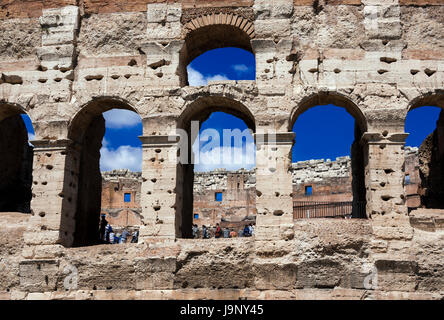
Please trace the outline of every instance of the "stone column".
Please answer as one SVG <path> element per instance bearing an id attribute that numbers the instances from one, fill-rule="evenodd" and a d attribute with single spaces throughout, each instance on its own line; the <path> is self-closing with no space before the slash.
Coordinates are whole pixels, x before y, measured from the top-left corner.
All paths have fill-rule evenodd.
<path id="1" fill-rule="evenodd" d="M 59 244 L 66 246 L 72 245 L 75 222 L 77 187 L 79 160 L 79 150 L 76 149 L 71 140 L 65 139 L 58 140 L 42 140 L 32 141 L 34 147 L 33 179 L 31 209 L 32 213 L 27 230 L 24 236 L 25 245 L 32 246 L 40 246 Z"/>
<path id="2" fill-rule="evenodd" d="M 294 237 L 293 221 L 292 180 L 291 172 L 289 171 L 291 163 L 291 150 L 295 134 L 292 132 L 284 133 L 260 134 L 254 134 L 257 148 L 256 155 L 256 204 L 257 210 L 256 231 L 256 238 L 260 240 L 285 239 L 290 239 Z"/>
<path id="3" fill-rule="evenodd" d="M 405 141 L 408 135 L 405 133 L 396 133 L 388 134 L 386 130 L 384 133 L 364 133 L 361 141 L 364 143 L 364 149 L 366 162 L 365 164 L 367 211 L 368 217 L 374 218 L 393 213 L 407 215 L 407 209 L 405 205 L 404 182 L 404 164 L 405 160 L 404 149 Z"/>
<path id="4" fill-rule="evenodd" d="M 178 140 L 176 136 L 160 135 L 155 136 L 139 136 L 142 143 L 143 152 L 141 200 L 143 225 L 140 231 L 140 237 L 146 241 L 150 241 L 162 239 L 168 239 L 173 240 L 176 235 L 176 225 L 181 222 L 176 220 L 176 208 L 177 144 Z"/>
<path id="5" fill-rule="evenodd" d="M 370 259 L 374 261 L 375 268 L 373 272 L 376 281 L 373 285 L 374 289 L 384 290 L 411 291 L 415 290 L 416 282 L 415 270 L 418 264 L 412 258 L 410 250 L 413 236 L 413 229 L 410 224 L 405 203 L 404 176 L 404 164 L 405 160 L 404 147 L 408 133 L 395 133 L 389 134 L 385 131 L 381 133 L 364 133 L 362 140 L 364 146 L 366 163 L 365 172 L 366 179 L 367 215 L 371 220 L 374 239 L 371 243 L 371 252 Z"/>

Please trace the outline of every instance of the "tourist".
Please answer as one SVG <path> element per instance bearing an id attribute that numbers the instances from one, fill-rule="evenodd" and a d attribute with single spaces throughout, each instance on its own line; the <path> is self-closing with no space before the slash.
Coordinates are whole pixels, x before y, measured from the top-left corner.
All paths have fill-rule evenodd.
<path id="1" fill-rule="evenodd" d="M 194 239 L 198 238 L 198 228 L 197 224 L 193 224 L 192 229 L 192 235 Z"/>
<path id="2" fill-rule="evenodd" d="M 230 234 L 230 238 L 234 238 L 238 236 L 238 233 L 233 230 L 235 229 L 231 229 Z"/>
<path id="3" fill-rule="evenodd" d="M 120 233 L 116 233 L 115 235 L 114 233 L 114 239 L 113 244 L 118 244 L 120 243 L 120 239 L 121 237 Z"/>
<path id="4" fill-rule="evenodd" d="M 250 233 L 250 229 L 248 225 L 246 225 L 244 226 L 243 235 L 244 237 L 248 237 L 251 236 Z"/>
<path id="5" fill-rule="evenodd" d="M 125 243 L 127 242 L 127 238 L 129 234 L 129 233 L 125 228 L 122 233 L 121 239 L 121 243 Z"/>
<path id="6" fill-rule="evenodd" d="M 203 226 L 203 239 L 207 239 L 209 238 L 208 231 L 207 227 L 204 225 Z"/>
<path id="7" fill-rule="evenodd" d="M 238 232 L 238 237 L 243 237 L 243 229 L 239 229 Z"/>
<path id="8" fill-rule="evenodd" d="M 249 232 L 250 236 L 253 236 L 254 230 L 253 226 L 250 222 L 249 227 Z"/>
<path id="9" fill-rule="evenodd" d="M 114 239 L 115 235 L 110 225 L 110 232 L 108 236 L 109 243 L 112 244 L 114 243 Z"/>
<path id="10" fill-rule="evenodd" d="M 131 243 L 138 243 L 138 241 L 139 231 L 137 230 L 133 233 Z"/>
<path id="11" fill-rule="evenodd" d="M 228 228 L 225 227 L 223 231 L 223 237 L 225 238 L 229 238 L 230 236 L 229 237 L 230 232 Z"/>
<path id="12" fill-rule="evenodd" d="M 113 230 L 110 224 L 108 222 L 105 229 L 105 243 L 110 243 L 110 235 L 112 231 L 113 233 Z"/>
<path id="13" fill-rule="evenodd" d="M 216 225 L 215 238 L 220 238 L 222 235 L 222 231 L 220 226 L 218 222 Z"/>
<path id="14" fill-rule="evenodd" d="M 104 243 L 106 240 L 105 235 L 106 229 L 106 225 L 107 227 L 108 223 L 106 219 L 106 215 L 102 213 L 101 218 L 99 232 L 99 238 L 100 242 Z"/>

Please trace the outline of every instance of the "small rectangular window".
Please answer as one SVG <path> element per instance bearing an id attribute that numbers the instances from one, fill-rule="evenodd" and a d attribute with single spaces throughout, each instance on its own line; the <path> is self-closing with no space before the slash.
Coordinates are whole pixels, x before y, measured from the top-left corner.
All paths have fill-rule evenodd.
<path id="1" fill-rule="evenodd" d="M 311 196 L 312 194 L 312 186 L 305 186 L 305 195 L 307 196 Z"/>
<path id="2" fill-rule="evenodd" d="M 124 196 L 124 202 L 131 202 L 131 193 L 125 193 Z"/>
<path id="3" fill-rule="evenodd" d="M 199 219 L 199 214 L 194 214 L 194 219 L 197 220 Z"/>
<path id="4" fill-rule="evenodd" d="M 219 202 L 221 202 L 223 197 L 222 196 L 222 192 L 216 192 L 215 195 L 215 200 Z"/>
<path id="5" fill-rule="evenodd" d="M 405 176 L 405 184 L 408 185 L 410 184 L 410 176 L 411 175 L 407 174 Z"/>

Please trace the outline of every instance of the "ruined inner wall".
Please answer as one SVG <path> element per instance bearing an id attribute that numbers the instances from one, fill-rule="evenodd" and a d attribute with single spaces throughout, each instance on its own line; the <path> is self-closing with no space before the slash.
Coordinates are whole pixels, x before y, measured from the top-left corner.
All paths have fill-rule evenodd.
<path id="1" fill-rule="evenodd" d="M 404 120 L 409 109 L 426 105 L 443 106 L 443 25 L 444 7 L 441 0 L 390 0 L 305 1 L 292 0 L 206 1 L 108 1 L 32 0 L 2 2 L 0 13 L 0 120 L 27 112 L 36 130 L 31 216 L 0 215 L 1 228 L 1 294 L 4 299 L 88 297 L 229 298 L 249 297 L 270 298 L 344 297 L 361 298 L 441 298 L 443 289 L 442 247 L 443 233 L 439 210 L 428 217 L 427 210 L 413 220 L 409 217 L 404 189 Z M 179 145 L 177 139 L 169 139 L 174 129 L 187 127 L 189 121 L 222 110 L 241 117 L 256 134 L 256 238 L 250 242 L 194 242 L 181 238 L 188 233 L 186 217 L 191 212 L 192 190 L 183 188 L 193 176 L 176 165 Z M 75 241 L 79 195 L 83 192 L 79 169 L 83 146 L 82 136 L 94 118 L 113 107 L 136 111 L 143 119 L 143 153 L 141 199 L 142 211 L 141 243 L 135 246 L 70 248 Z M 355 119 L 361 134 L 357 138 L 363 152 L 367 220 L 337 221 L 327 220 L 293 222 L 292 187 L 290 152 L 295 139 L 291 129 L 298 116 L 310 107 L 330 103 L 344 107 Z M 214 83 L 201 87 L 187 86 L 186 66 L 196 55 L 220 46 L 237 46 L 254 52 L 256 60 L 256 81 Z M 80 282 L 78 290 L 65 291 L 63 287 L 63 269 L 71 265 L 78 266 Z M 370 274 L 378 273 L 378 284 L 363 287 L 362 277 Z M 426 221 L 427 228 L 418 228 L 418 221 Z M 216 291 L 212 286 L 228 289 Z"/>
<path id="2" fill-rule="evenodd" d="M 256 197 L 255 180 L 254 170 L 247 170 L 227 171 L 222 169 L 206 172 L 195 172 L 194 180 L 193 209 L 193 223 L 198 225 L 215 226 L 218 222 L 224 227 L 233 227 L 237 229 L 241 227 L 245 223 L 252 223 L 256 215 L 256 206 L 255 201 Z M 221 193 L 220 199 L 217 199 L 216 193 Z"/>
<path id="3" fill-rule="evenodd" d="M 122 170 L 115 170 L 102 173 L 101 214 L 106 214 L 106 220 L 113 226 L 125 227 L 128 226 L 141 226 L 141 187 L 142 181 L 141 176 L 141 172 L 132 172 L 127 169 Z M 125 195 L 127 194 L 131 195 L 129 201 L 125 202 Z"/>
<path id="4" fill-rule="evenodd" d="M 436 129 L 425 140 L 419 149 L 419 172 L 421 179 L 421 184 L 419 190 L 422 206 L 426 208 L 444 208 L 444 187 L 442 181 L 444 177 L 444 113 L 441 112 L 438 120 Z"/>

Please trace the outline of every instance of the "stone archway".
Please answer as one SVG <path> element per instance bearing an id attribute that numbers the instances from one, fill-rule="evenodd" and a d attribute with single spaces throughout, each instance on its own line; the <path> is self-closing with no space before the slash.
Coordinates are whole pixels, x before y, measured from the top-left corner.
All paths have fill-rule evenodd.
<path id="1" fill-rule="evenodd" d="M 20 115 L 26 112 L 19 106 L 0 102 L 0 199 L 0 211 L 5 212 L 22 212 L 27 213 L 31 212 L 30 204 L 31 198 L 33 155 L 33 147 L 28 144 L 28 133 L 24 122 Z"/>
<path id="2" fill-rule="evenodd" d="M 255 119 L 251 111 L 245 105 L 238 101 L 226 97 L 218 96 L 207 96 L 198 98 L 185 107 L 177 122 L 177 127 L 185 131 L 188 142 L 187 159 L 186 163 L 180 163 L 177 165 L 176 208 L 176 237 L 181 238 L 189 238 L 193 235 L 191 233 L 193 205 L 194 164 L 192 160 L 192 153 L 191 146 L 196 138 L 197 133 L 192 131 L 191 124 L 192 121 L 198 121 L 199 128 L 202 123 L 214 112 L 221 111 L 235 116 L 243 120 L 249 129 L 254 132 L 255 130 Z"/>
<path id="3" fill-rule="evenodd" d="M 366 186 L 365 169 L 368 164 L 367 154 L 366 150 L 361 141 L 364 134 L 367 130 L 367 121 L 365 116 L 354 101 L 341 94 L 333 92 L 321 92 L 302 99 L 296 108 L 292 110 L 288 129 L 291 131 L 299 116 L 311 108 L 318 106 L 329 105 L 329 104 L 344 108 L 355 120 L 354 136 L 354 141 L 351 146 L 351 179 L 353 200 L 351 205 L 352 217 L 357 218 L 367 218 L 365 211 L 366 203 Z M 334 206 L 330 209 L 330 204 L 322 204 L 327 207 L 322 209 L 324 214 L 329 215 L 329 210 L 332 211 L 339 209 Z"/>
<path id="4" fill-rule="evenodd" d="M 62 243 L 66 246 L 81 246 L 98 244 L 98 231 L 101 208 L 101 201 L 102 179 L 100 168 L 100 151 L 105 131 L 105 120 L 102 114 L 112 109 L 125 109 L 139 113 L 129 103 L 119 98 L 107 97 L 102 97 L 94 99 L 82 107 L 78 113 L 72 118 L 68 127 L 68 137 L 70 141 L 66 152 L 65 173 L 63 192 L 65 196 L 62 208 L 62 215 L 60 229 L 60 236 Z"/>
<path id="5" fill-rule="evenodd" d="M 234 13 L 210 13 L 212 14 L 202 15 L 192 19 L 185 24 L 185 33 L 184 38 L 185 42 L 180 52 L 179 74 L 181 78 L 180 83 L 184 86 L 188 84 L 187 72 L 186 69 L 189 63 L 202 54 L 211 50 L 226 47 L 236 47 L 253 53 L 253 49 L 251 45 L 251 41 L 254 37 L 254 23 L 245 17 Z"/>
<path id="6" fill-rule="evenodd" d="M 433 132 L 428 135 L 419 147 L 416 161 L 417 169 L 413 172 L 419 181 L 414 181 L 414 185 L 417 185 L 417 193 L 419 197 L 419 205 L 421 208 L 434 209 L 444 209 L 444 187 L 442 183 L 444 176 L 444 91 L 438 90 L 437 92 L 426 94 L 419 97 L 413 100 L 409 107 L 409 111 L 426 106 L 435 106 L 441 109 L 439 117 Z M 412 190 L 408 190 L 407 197 L 411 194 Z M 405 186 L 411 189 L 411 185 Z"/>

